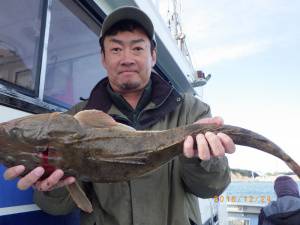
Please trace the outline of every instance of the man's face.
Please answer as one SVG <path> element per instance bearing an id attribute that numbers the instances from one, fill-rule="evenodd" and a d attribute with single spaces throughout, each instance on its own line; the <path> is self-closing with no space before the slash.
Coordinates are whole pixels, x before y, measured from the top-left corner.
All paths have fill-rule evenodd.
<path id="1" fill-rule="evenodd" d="M 110 84 L 113 90 L 120 93 L 127 93 L 142 90 L 149 81 L 152 67 L 156 64 L 156 49 L 151 52 L 150 41 L 146 34 L 141 30 L 137 29 L 132 32 L 127 31 L 123 32 L 119 32 L 115 35 L 105 37 L 104 42 L 104 54 L 102 51 L 102 63 L 107 71 Z"/>

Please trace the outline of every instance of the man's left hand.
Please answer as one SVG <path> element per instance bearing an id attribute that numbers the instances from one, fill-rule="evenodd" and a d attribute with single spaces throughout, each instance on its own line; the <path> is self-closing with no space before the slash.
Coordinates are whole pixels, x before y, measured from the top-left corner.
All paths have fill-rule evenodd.
<path id="1" fill-rule="evenodd" d="M 196 137 L 197 149 L 194 149 L 194 139 L 189 135 L 184 142 L 184 147 L 183 152 L 186 157 L 190 158 L 194 157 L 198 157 L 202 160 L 208 160 L 212 157 L 220 157 L 225 155 L 226 152 L 230 154 L 235 152 L 235 145 L 232 140 L 227 134 L 221 133 L 215 134 L 211 132 L 207 132 L 204 134 L 199 133 Z M 194 123 L 203 124 L 211 124 L 222 125 L 225 123 L 221 117 L 214 117 L 212 118 L 207 118 L 199 120 Z"/>

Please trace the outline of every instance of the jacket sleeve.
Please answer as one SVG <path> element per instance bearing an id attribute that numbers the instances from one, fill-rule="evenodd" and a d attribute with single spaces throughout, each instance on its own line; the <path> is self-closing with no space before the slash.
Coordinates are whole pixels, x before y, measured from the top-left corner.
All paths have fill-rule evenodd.
<path id="1" fill-rule="evenodd" d="M 181 178 L 187 191 L 199 197 L 204 198 L 210 198 L 221 194 L 229 184 L 231 180 L 230 177 L 230 170 L 226 156 L 222 157 L 214 157 L 206 161 L 202 161 L 198 158 L 194 158 L 190 159 L 180 155 L 179 160 L 179 166 Z M 196 98 L 191 96 L 189 98 L 188 95 L 185 99 L 187 120 L 187 124 L 192 123 L 202 118 L 211 117 L 210 107 Z"/>
<path id="2" fill-rule="evenodd" d="M 72 107 L 67 111 L 65 113 L 70 115 L 74 115 L 80 111 L 82 111 L 85 107 L 87 103 L 87 101 L 82 101 Z"/>
<path id="3" fill-rule="evenodd" d="M 65 215 L 73 211 L 76 207 L 76 206 L 66 188 L 59 188 L 52 191 L 46 192 L 42 192 L 35 190 L 34 192 L 33 199 L 36 204 L 44 211 L 52 215 Z"/>

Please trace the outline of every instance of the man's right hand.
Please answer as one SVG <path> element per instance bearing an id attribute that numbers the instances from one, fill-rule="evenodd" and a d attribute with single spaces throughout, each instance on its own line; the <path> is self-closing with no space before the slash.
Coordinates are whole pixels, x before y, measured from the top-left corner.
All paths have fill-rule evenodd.
<path id="1" fill-rule="evenodd" d="M 75 182 L 75 178 L 73 177 L 69 177 L 63 178 L 64 174 L 63 170 L 58 169 L 53 172 L 50 176 L 43 180 L 38 180 L 44 175 L 45 171 L 43 167 L 37 167 L 18 181 L 17 186 L 20 190 L 25 190 L 32 186 L 34 188 L 40 191 L 50 191 L 56 188 L 62 187 L 71 184 Z M 19 165 L 17 166 L 11 167 L 7 169 L 4 173 L 4 177 L 6 180 L 10 180 L 14 179 L 18 177 L 25 171 L 25 167 L 23 165 Z"/>

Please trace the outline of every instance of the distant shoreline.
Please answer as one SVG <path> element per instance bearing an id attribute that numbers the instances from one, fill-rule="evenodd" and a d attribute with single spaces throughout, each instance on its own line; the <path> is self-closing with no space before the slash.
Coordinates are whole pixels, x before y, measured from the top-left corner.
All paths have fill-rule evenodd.
<path id="1" fill-rule="evenodd" d="M 231 169 L 231 180 L 234 181 L 238 181 L 242 182 L 243 181 L 247 182 L 252 181 L 271 182 L 274 182 L 277 177 L 280 176 L 284 175 L 292 177 L 295 181 L 299 182 L 300 180 L 298 176 L 294 174 L 286 173 L 276 173 L 272 174 L 270 173 L 262 175 L 260 175 L 257 173 L 253 171 L 248 170 L 236 169 Z"/>

